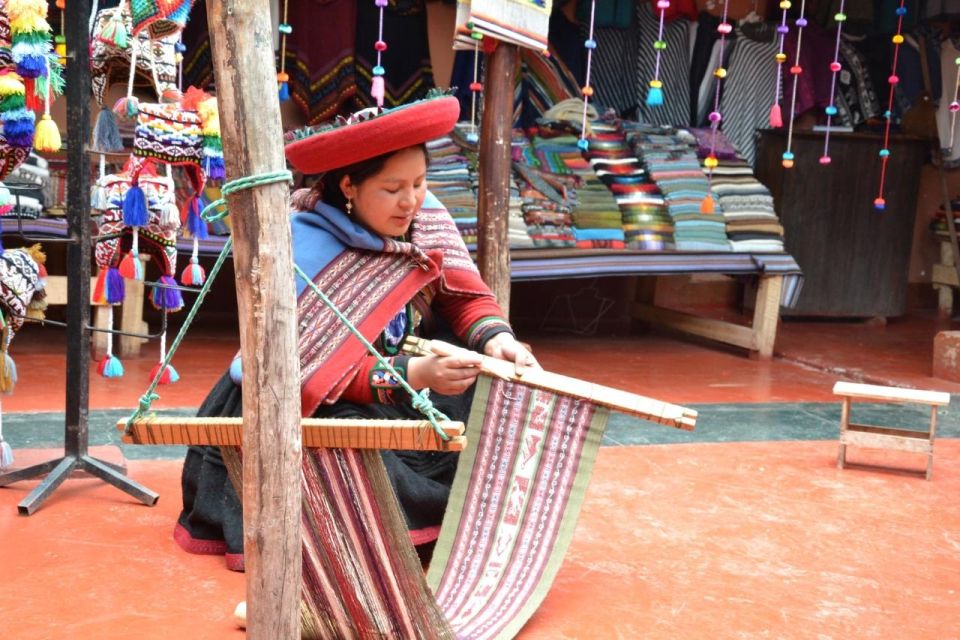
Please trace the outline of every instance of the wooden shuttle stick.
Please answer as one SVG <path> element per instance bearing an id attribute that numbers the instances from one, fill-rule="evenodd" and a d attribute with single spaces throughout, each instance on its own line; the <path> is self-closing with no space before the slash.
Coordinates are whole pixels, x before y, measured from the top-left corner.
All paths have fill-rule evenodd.
<path id="1" fill-rule="evenodd" d="M 624 391 L 541 370 L 529 370 L 521 376 L 515 375 L 515 363 L 482 355 L 481 371 L 488 375 L 565 395 L 584 399 L 615 411 L 642 418 L 649 421 L 688 431 L 694 431 L 697 417 L 697 411 L 681 406 L 667 403 Z M 466 350 L 442 341 L 408 337 L 403 344 L 404 351 L 413 355 L 429 355 L 450 356 Z"/>

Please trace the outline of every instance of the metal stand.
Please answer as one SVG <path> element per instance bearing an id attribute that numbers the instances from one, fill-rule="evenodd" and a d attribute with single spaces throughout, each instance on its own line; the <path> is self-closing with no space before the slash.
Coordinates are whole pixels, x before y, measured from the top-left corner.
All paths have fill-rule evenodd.
<path id="1" fill-rule="evenodd" d="M 159 495 L 124 476 L 122 468 L 88 455 L 90 336 L 90 294 L 91 234 L 88 222 L 90 167 L 85 147 L 90 134 L 90 81 L 87 25 L 91 8 L 90 0 L 71 0 L 66 9 L 67 68 L 66 73 L 68 182 L 67 195 L 67 215 L 70 243 L 67 247 L 67 276 L 68 280 L 65 433 L 65 453 L 63 457 L 0 476 L 0 486 L 46 474 L 46 478 L 18 505 L 19 514 L 26 515 L 34 513 L 73 472 L 84 470 L 151 506 L 157 502 Z"/>

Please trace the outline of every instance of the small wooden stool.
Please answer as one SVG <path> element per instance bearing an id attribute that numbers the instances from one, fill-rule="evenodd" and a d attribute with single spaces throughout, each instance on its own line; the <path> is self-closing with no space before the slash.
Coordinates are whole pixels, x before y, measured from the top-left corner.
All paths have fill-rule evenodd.
<path id="1" fill-rule="evenodd" d="M 846 445 L 853 445 L 871 448 L 890 449 L 927 454 L 926 480 L 930 480 L 932 472 L 934 439 L 936 427 L 937 407 L 949 405 L 950 397 L 949 393 L 843 382 L 837 382 L 833 389 L 833 394 L 843 397 L 838 458 L 838 468 L 843 469 L 846 461 Z M 929 429 L 925 431 L 856 424 L 849 422 L 851 402 L 853 398 L 888 403 L 913 403 L 930 405 L 931 411 Z"/>

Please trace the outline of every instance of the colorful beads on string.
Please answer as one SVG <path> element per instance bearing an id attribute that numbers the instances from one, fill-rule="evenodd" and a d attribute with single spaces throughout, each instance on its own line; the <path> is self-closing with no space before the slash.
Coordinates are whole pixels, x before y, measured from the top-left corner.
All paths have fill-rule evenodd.
<path id="1" fill-rule="evenodd" d="M 375 100 L 378 107 L 383 107 L 385 96 L 385 86 L 384 75 L 385 71 L 382 65 L 382 55 L 388 48 L 383 36 L 384 10 L 388 3 L 388 0 L 375 0 L 375 6 L 379 8 L 379 19 L 378 36 L 373 48 L 376 50 L 376 64 L 373 69 L 373 77 L 371 83 L 371 95 Z"/>
<path id="2" fill-rule="evenodd" d="M 799 17 L 795 21 L 797 28 L 797 39 L 794 63 L 789 70 L 793 77 L 793 81 L 786 146 L 786 150 L 783 156 L 782 166 L 788 170 L 794 166 L 794 160 L 792 150 L 792 143 L 794 126 L 796 114 L 796 104 L 800 75 L 804 72 L 800 63 L 803 31 L 808 23 L 805 16 L 806 0 L 801 0 Z M 783 24 L 786 24 L 786 9 L 784 9 Z"/>
<path id="3" fill-rule="evenodd" d="M 660 79 L 661 57 L 667 46 L 664 36 L 665 12 L 670 6 L 669 0 L 658 0 L 656 6 L 659 11 L 659 18 L 658 35 L 652 46 L 656 52 L 655 62 L 654 78 L 650 81 L 645 103 L 649 107 L 655 107 L 660 106 L 664 103 L 663 88 L 663 84 Z M 593 14 L 591 14 L 591 25 L 593 20 Z M 592 38 L 592 27 L 591 29 L 591 40 Z"/>
<path id="4" fill-rule="evenodd" d="M 278 97 L 280 101 L 286 101 L 290 99 L 289 80 L 289 76 L 285 71 L 287 37 L 292 33 L 292 26 L 287 22 L 288 16 L 288 8 L 289 0 L 284 0 L 283 13 L 282 21 L 278 24 L 278 32 L 280 35 L 280 67 L 277 75 Z M 183 46 L 179 41 L 178 45 Z"/>
<path id="5" fill-rule="evenodd" d="M 833 18 L 837 23 L 837 36 L 833 51 L 833 60 L 830 64 L 830 103 L 824 111 L 827 115 L 827 128 L 823 138 L 823 154 L 820 158 L 820 164 L 825 165 L 830 164 L 830 125 L 833 124 L 833 118 L 837 113 L 837 108 L 834 103 L 837 90 L 837 75 L 843 67 L 840 63 L 840 38 L 843 33 L 843 22 L 848 18 L 844 12 L 843 13 L 845 0 L 840 0 L 840 10 Z"/>
<path id="6" fill-rule="evenodd" d="M 471 93 L 471 125 L 470 130 L 466 135 L 467 142 L 474 145 L 478 144 L 479 140 L 476 123 L 476 109 L 478 97 L 483 88 L 479 78 L 479 48 L 480 42 L 483 38 L 483 34 L 474 30 L 470 33 L 474 43 L 473 76 L 473 80 L 469 86 Z M 472 30 L 472 23 L 468 23 L 468 24 Z"/>
<path id="7" fill-rule="evenodd" d="M 900 0 L 896 13 L 898 17 L 897 24 L 897 33 L 891 38 L 894 46 L 891 74 L 888 78 L 889 88 L 888 105 L 884 115 L 886 119 L 883 144 L 879 154 L 881 164 L 878 196 L 874 201 L 874 207 L 878 210 L 883 210 L 885 206 L 884 194 L 887 169 L 890 153 L 890 136 L 892 124 L 892 112 L 896 87 L 899 83 L 899 78 L 897 74 L 897 65 L 899 57 L 899 50 L 904 41 L 903 33 L 903 19 L 907 12 L 905 5 L 905 0 Z"/>
<path id="8" fill-rule="evenodd" d="M 589 143 L 586 137 L 588 128 L 587 117 L 589 103 L 589 99 L 594 95 L 594 91 L 591 85 L 591 78 L 593 53 L 597 45 L 594 35 L 596 4 L 596 0 L 592 0 L 591 3 L 589 29 L 587 40 L 583 43 L 587 54 L 585 78 L 584 85 L 581 90 L 583 98 L 583 106 L 581 120 L 581 130 L 577 145 L 581 152 L 586 152 L 589 148 Z M 659 0 L 658 5 L 665 2 L 669 6 L 669 0 Z"/>
<path id="9" fill-rule="evenodd" d="M 716 152 L 720 124 L 723 118 L 720 109 L 720 98 L 723 81 L 727 75 L 727 70 L 720 65 L 713 73 L 716 78 L 713 108 L 709 115 L 711 134 L 709 151 L 704 161 L 704 168 L 707 175 L 707 193 L 700 205 L 700 212 L 704 214 L 715 214 L 715 203 L 711 192 L 713 173 L 718 164 Z M 718 25 L 717 30 L 720 35 L 719 42 L 719 59 L 724 61 L 724 54 L 728 34 L 733 30 L 728 21 L 729 0 L 724 0 L 720 24 Z"/>
<path id="10" fill-rule="evenodd" d="M 782 10 L 782 14 L 780 23 L 777 27 L 776 31 L 779 36 L 779 45 L 778 52 L 775 56 L 775 60 L 777 64 L 774 98 L 769 111 L 769 125 L 774 128 L 779 128 L 783 126 L 782 113 L 780 102 L 783 72 L 783 64 L 787 61 L 787 56 L 784 51 L 785 47 L 785 38 L 789 31 L 787 24 L 787 12 L 791 5 L 790 0 L 783 0 L 778 4 Z"/>

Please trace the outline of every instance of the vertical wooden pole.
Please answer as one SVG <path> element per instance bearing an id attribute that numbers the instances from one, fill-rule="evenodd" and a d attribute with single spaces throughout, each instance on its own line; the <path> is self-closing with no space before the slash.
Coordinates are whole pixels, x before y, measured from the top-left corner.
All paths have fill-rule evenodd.
<path id="1" fill-rule="evenodd" d="M 505 313 L 509 316 L 510 294 L 510 262 L 508 233 L 509 189 L 511 174 L 511 135 L 513 120 L 513 102 L 519 55 L 518 46 L 501 42 L 487 59 L 480 141 L 477 263 L 482 278 L 491 289 Z"/>
<path id="2" fill-rule="evenodd" d="M 279 183 L 236 192 L 227 198 L 231 216 L 243 367 L 244 442 L 243 471 L 244 537 L 247 584 L 247 638 L 257 639 L 300 638 L 299 617 L 301 582 L 301 452 L 299 380 L 294 279 L 286 184 Z M 269 0 L 206 0 L 227 174 L 231 180 L 284 169 Z"/>

